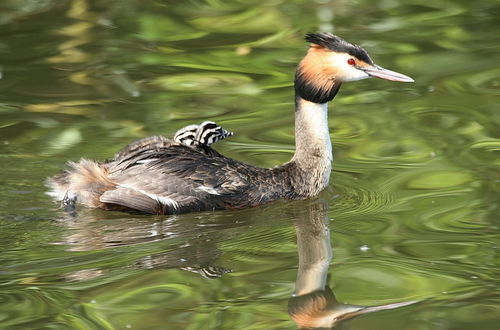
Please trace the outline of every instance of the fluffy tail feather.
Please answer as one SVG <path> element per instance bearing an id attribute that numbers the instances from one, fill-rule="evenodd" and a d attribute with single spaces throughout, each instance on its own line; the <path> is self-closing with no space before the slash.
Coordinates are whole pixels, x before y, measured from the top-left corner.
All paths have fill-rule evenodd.
<path id="1" fill-rule="evenodd" d="M 66 202 L 77 202 L 90 207 L 103 207 L 103 203 L 100 201 L 100 197 L 104 192 L 115 188 L 116 184 L 109 180 L 107 171 L 103 166 L 96 162 L 82 158 L 78 163 L 74 162 L 68 162 L 69 168 L 62 173 L 48 179 L 46 184 L 51 190 L 46 193 L 57 200 Z"/>

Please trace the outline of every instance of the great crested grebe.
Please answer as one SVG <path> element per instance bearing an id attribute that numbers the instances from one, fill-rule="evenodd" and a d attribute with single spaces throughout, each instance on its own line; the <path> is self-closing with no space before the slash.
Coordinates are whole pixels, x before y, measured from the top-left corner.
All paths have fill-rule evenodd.
<path id="1" fill-rule="evenodd" d="M 295 76 L 295 128 L 296 150 L 292 160 L 282 165 L 269 169 L 252 166 L 221 155 L 205 142 L 187 145 L 181 140 L 174 141 L 160 136 L 149 137 L 133 142 L 117 153 L 113 159 L 100 163 L 82 158 L 78 163 L 70 162 L 68 170 L 48 180 L 49 194 L 71 206 L 76 202 L 91 207 L 113 210 L 134 210 L 155 214 L 168 214 L 195 211 L 251 207 L 280 199 L 306 199 L 317 195 L 328 185 L 331 169 L 332 151 L 327 118 L 327 103 L 334 98 L 342 82 L 359 80 L 372 77 L 402 82 L 414 82 L 412 78 L 383 68 L 375 64 L 364 49 L 329 33 L 308 33 L 305 38 L 311 45 L 306 55 L 299 64 Z"/>

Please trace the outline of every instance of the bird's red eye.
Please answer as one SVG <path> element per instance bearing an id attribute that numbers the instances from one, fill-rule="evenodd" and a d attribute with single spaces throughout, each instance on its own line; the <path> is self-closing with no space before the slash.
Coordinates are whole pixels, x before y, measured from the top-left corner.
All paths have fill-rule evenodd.
<path id="1" fill-rule="evenodd" d="M 352 66 L 356 64 L 355 60 L 353 58 L 349 58 L 347 61 L 348 64 Z"/>

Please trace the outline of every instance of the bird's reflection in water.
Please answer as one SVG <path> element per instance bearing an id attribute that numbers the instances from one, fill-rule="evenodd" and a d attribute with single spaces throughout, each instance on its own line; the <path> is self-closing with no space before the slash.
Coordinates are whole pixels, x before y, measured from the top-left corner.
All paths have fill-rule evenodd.
<path id="1" fill-rule="evenodd" d="M 62 223 L 70 230 L 63 243 L 72 251 L 85 251 L 146 243 L 165 241 L 165 251 L 152 254 L 148 253 L 132 261 L 132 268 L 149 269 L 181 269 L 197 273 L 205 278 L 212 279 L 218 278 L 231 271 L 216 264 L 223 252 L 218 248 L 221 241 L 228 241 L 253 225 L 268 223 L 269 218 L 280 219 L 285 212 L 288 218 L 292 218 L 296 231 L 299 262 L 294 295 L 289 299 L 288 312 L 291 317 L 300 328 L 344 329 L 347 325 L 344 321 L 362 314 L 396 308 L 416 303 L 416 301 L 409 301 L 373 306 L 365 306 L 345 304 L 337 301 L 334 294 L 328 285 L 328 279 L 332 257 L 332 251 L 328 221 L 328 202 L 321 200 L 314 200 L 301 203 L 290 203 L 280 207 L 275 206 L 230 212 L 201 213 L 196 217 L 177 218 L 177 216 L 152 218 L 148 216 L 130 216 L 129 220 L 126 215 L 85 209 L 76 216 L 68 215 Z M 66 275 L 67 280 L 83 280 L 103 275 L 105 271 L 100 269 L 85 269 Z"/>
<path id="2" fill-rule="evenodd" d="M 196 273 L 205 278 L 214 279 L 233 271 L 221 266 L 217 263 L 222 253 L 219 247 L 222 241 L 230 241 L 233 237 L 237 237 L 257 224 L 268 223 L 268 218 L 281 219 L 282 209 L 278 202 L 270 206 L 258 207 L 253 209 L 239 210 L 228 212 L 202 212 L 194 214 L 163 216 L 140 215 L 81 208 L 78 212 L 64 213 L 60 221 L 61 225 L 67 228 L 67 234 L 57 244 L 64 245 L 70 251 L 89 251 L 100 250 L 105 251 L 110 248 L 123 248 L 140 244 L 148 244 L 144 249 L 137 249 L 145 252 L 143 256 L 133 260 L 129 266 L 138 269 L 180 269 Z M 84 269 L 72 273 L 65 277 L 69 280 L 87 280 L 94 276 L 103 276 L 107 269 Z"/>
<path id="3" fill-rule="evenodd" d="M 328 285 L 328 279 L 332 254 L 327 212 L 328 208 L 327 202 L 318 200 L 310 203 L 304 211 L 297 215 L 295 222 L 299 263 L 294 296 L 289 300 L 288 309 L 289 314 L 299 327 L 305 329 L 344 329 L 348 326 L 344 321 L 359 315 L 379 311 L 396 308 L 416 303 L 418 301 L 409 301 L 373 306 L 365 306 L 344 304 L 336 300 L 334 293 Z"/>

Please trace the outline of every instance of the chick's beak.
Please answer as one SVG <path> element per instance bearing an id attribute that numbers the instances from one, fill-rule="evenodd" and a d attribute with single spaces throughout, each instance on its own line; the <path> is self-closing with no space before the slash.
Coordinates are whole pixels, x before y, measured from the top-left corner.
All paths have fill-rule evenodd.
<path id="1" fill-rule="evenodd" d="M 369 76 L 388 80 L 400 82 L 414 82 L 414 79 L 405 75 L 386 69 L 374 64 L 373 66 L 366 67 L 362 69 L 363 71 L 369 75 Z"/>

